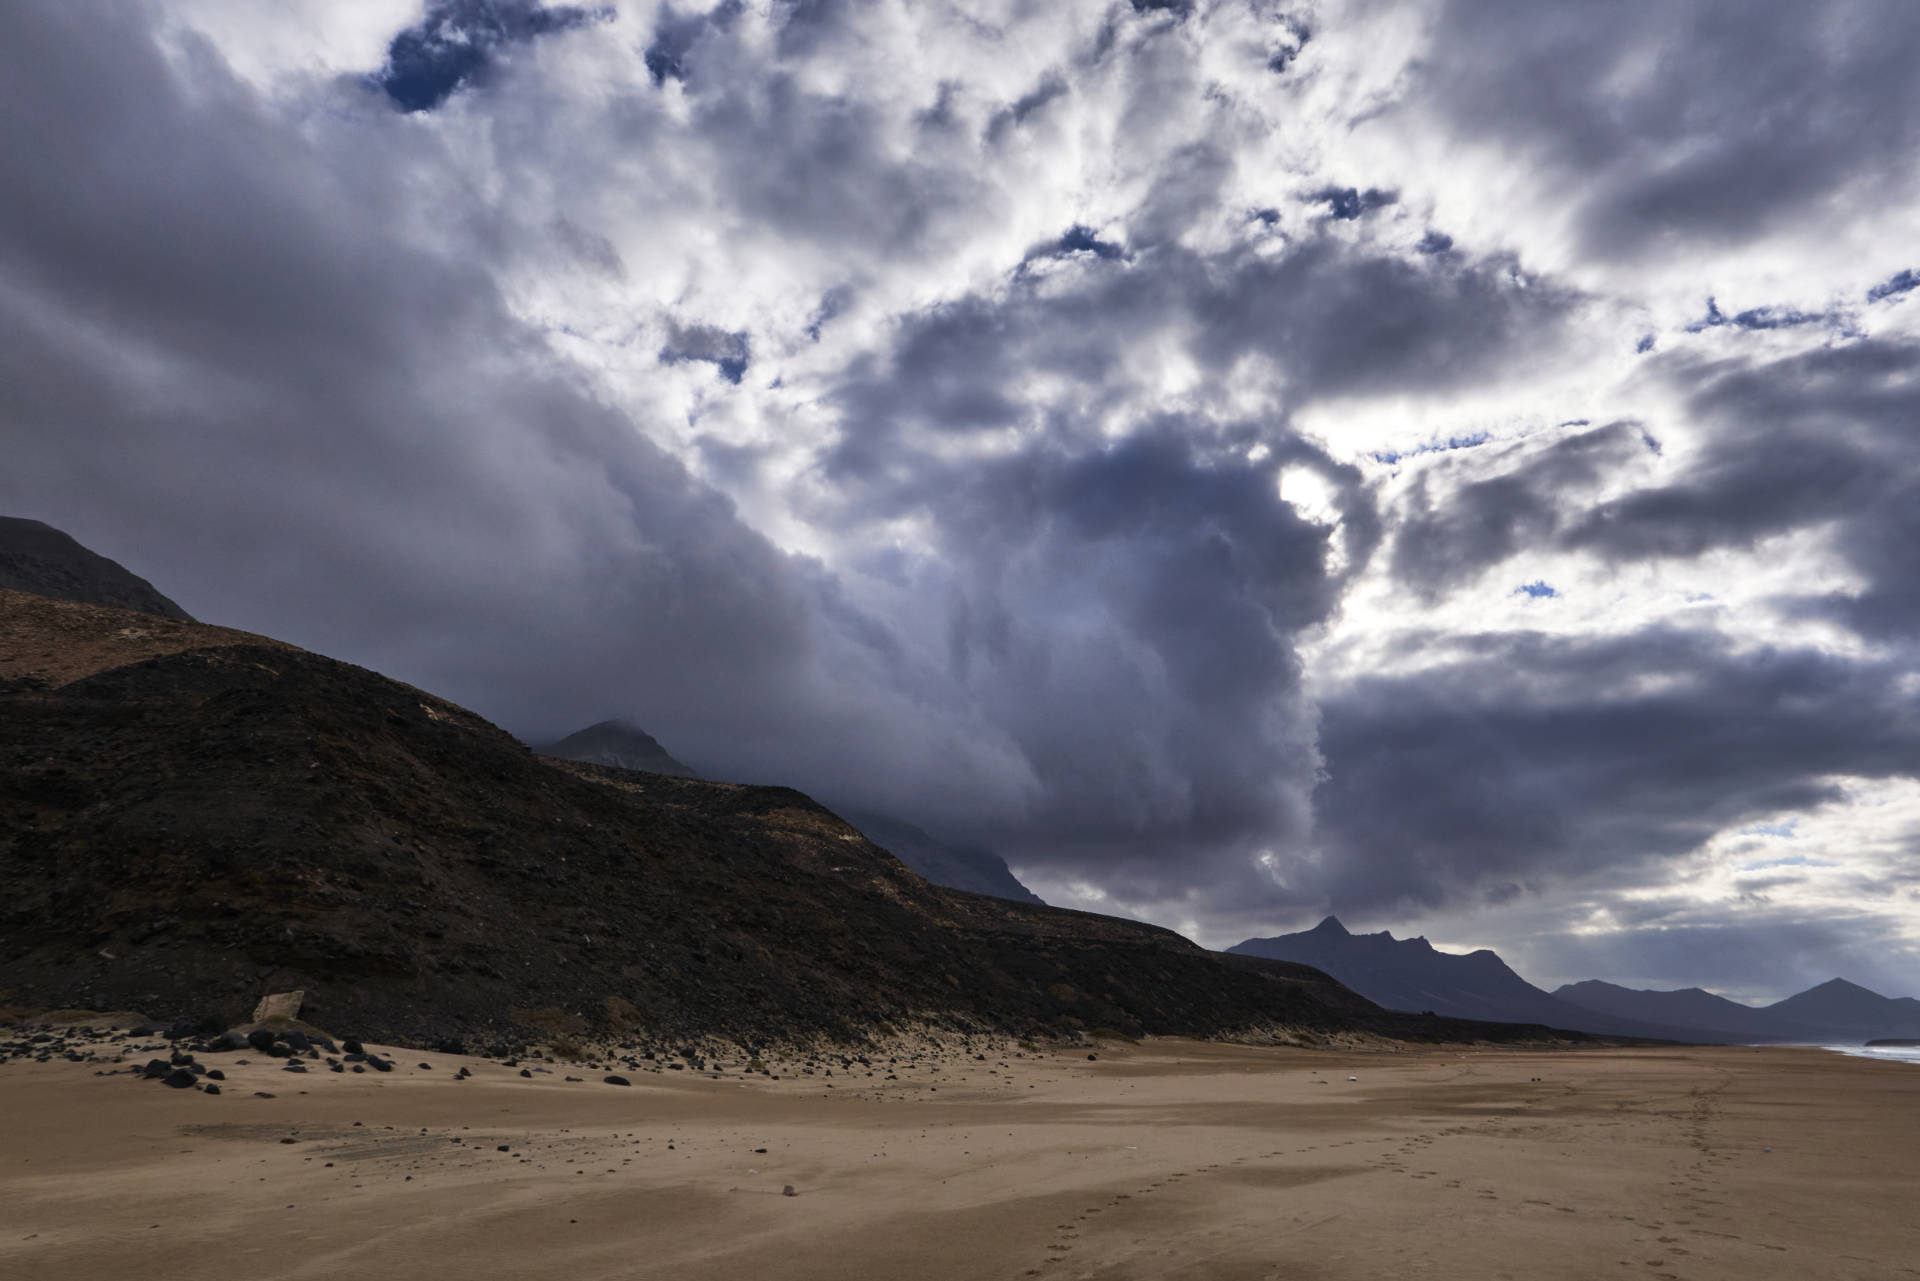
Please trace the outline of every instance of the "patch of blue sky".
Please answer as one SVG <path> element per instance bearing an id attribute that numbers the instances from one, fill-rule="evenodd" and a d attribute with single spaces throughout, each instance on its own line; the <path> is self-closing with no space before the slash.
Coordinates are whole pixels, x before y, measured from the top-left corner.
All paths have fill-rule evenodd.
<path id="1" fill-rule="evenodd" d="M 1524 595 L 1533 599 L 1554 598 L 1560 595 L 1558 591 L 1543 580 L 1537 580 L 1533 582 L 1522 584 L 1514 589 L 1514 595 Z"/>
<path id="2" fill-rule="evenodd" d="M 1920 287 L 1920 275 L 1911 269 L 1904 269 L 1887 280 L 1869 289 L 1867 293 L 1867 301 L 1874 302 L 1900 297 Z"/>
<path id="3" fill-rule="evenodd" d="M 1471 448 L 1488 443 L 1492 438 L 1491 433 L 1482 431 L 1463 435 L 1452 436 L 1407 450 L 1397 451 L 1372 451 L 1368 456 L 1374 461 L 1390 465 L 1411 457 Z"/>

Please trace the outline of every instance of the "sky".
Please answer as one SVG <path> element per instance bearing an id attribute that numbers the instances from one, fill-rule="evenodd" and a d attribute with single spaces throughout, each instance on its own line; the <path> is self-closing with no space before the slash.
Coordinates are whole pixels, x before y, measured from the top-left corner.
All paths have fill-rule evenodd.
<path id="1" fill-rule="evenodd" d="M 1906 0 L 883 1 L 13 0 L 0 23 L 0 511 L 45 520 L 144 575 L 201 619 L 268 633 L 445 694 L 533 743 L 622 715 L 709 776 L 783 783 L 996 849 L 1049 902 L 1156 920 L 1216 947 L 1340 918 L 1457 947 L 1492 946 L 1535 983 L 1605 979 L 1770 1000 L 1839 974 L 1894 996 L 1920 993 L 1920 10 Z"/>

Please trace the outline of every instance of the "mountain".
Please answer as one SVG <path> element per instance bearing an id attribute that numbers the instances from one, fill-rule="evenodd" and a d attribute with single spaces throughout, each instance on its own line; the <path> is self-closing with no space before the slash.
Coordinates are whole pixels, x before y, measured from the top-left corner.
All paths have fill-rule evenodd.
<path id="1" fill-rule="evenodd" d="M 649 734 L 625 720 L 606 720 L 577 732 L 555 743 L 533 749 L 541 755 L 635 771 L 698 779 L 698 773 L 673 757 Z"/>
<path id="2" fill-rule="evenodd" d="M 1912 998 L 1887 998 L 1843 979 L 1837 978 L 1763 1008 L 1762 1012 L 1787 1023 L 1815 1028 L 1822 1039 L 1845 1041 L 1884 1038 L 1920 1038 L 1920 1002 Z"/>
<path id="3" fill-rule="evenodd" d="M 147 582 L 113 561 L 88 550 L 65 533 L 36 520 L 16 517 L 0 517 L 0 589 L 23 591 L 61 599 L 125 609 L 182 621 L 192 621 L 186 612 Z"/>
<path id="4" fill-rule="evenodd" d="M 866 837 L 901 860 L 908 867 L 934 884 L 1042 906 L 1044 901 L 1022 884 L 1000 856 L 985 848 L 948 845 L 908 822 L 869 811 L 845 809 L 837 811 Z"/>
<path id="5" fill-rule="evenodd" d="M 564 1032 L 613 1033 L 650 1043 L 708 1035 L 757 1042 L 889 1033 L 927 1024 L 1032 1034 L 1106 1028 L 1131 1034 L 1363 1033 L 1426 1040 L 1543 1036 L 1545 1029 L 1459 1023 L 1382 1011 L 1310 967 L 1210 953 L 1165 928 L 934 887 L 804 794 L 543 758 L 475 714 L 416 688 L 261 636 L 11 591 L 0 591 L 0 990 L 17 1006 L 139 1009 L 154 1017 L 243 1018 L 263 992 L 304 989 L 309 1020 L 373 1039 L 511 1044 Z"/>
<path id="6" fill-rule="evenodd" d="M 1696 1029 L 1725 1040 L 1746 1041 L 1799 1040 L 1819 1039 L 1813 1029 L 1789 1025 L 1789 1021 L 1696 988 L 1668 991 L 1635 990 L 1597 980 L 1589 980 L 1556 988 L 1553 996 L 1586 1009 L 1619 1018 L 1664 1023 Z"/>
<path id="7" fill-rule="evenodd" d="M 947 845 L 910 823 L 880 813 L 836 807 L 836 811 L 868 838 L 935 885 L 1037 904 L 1044 902 L 1018 881 L 1002 859 L 988 849 Z M 622 720 L 605 720 L 555 743 L 533 749 L 540 755 L 643 772 L 700 779 L 700 774 L 671 756 L 659 742 L 639 727 Z"/>
<path id="8" fill-rule="evenodd" d="M 1232 953 L 1290 961 L 1319 968 L 1356 992 L 1389 1009 L 1432 1012 L 1458 1018 L 1544 1024 L 1604 1034 L 1660 1039 L 1698 1039 L 1689 1029 L 1651 1020 L 1616 1016 L 1566 1002 L 1526 982 L 1489 949 L 1458 955 L 1435 950 L 1423 937 L 1397 941 L 1389 931 L 1355 936 L 1331 915 L 1313 929 L 1289 935 L 1248 939 L 1227 950 Z"/>
<path id="9" fill-rule="evenodd" d="M 1633 1018 L 1683 1019 L 1694 1027 L 1709 1028 L 1725 1038 L 1759 1042 L 1851 1042 L 1879 1038 L 1920 1037 L 1920 1002 L 1912 998 L 1888 998 L 1838 977 L 1763 1008 L 1747 1006 L 1694 989 L 1669 992 L 1630 989 L 1596 981 L 1567 985 L 1554 994 L 1571 1002 Z"/>

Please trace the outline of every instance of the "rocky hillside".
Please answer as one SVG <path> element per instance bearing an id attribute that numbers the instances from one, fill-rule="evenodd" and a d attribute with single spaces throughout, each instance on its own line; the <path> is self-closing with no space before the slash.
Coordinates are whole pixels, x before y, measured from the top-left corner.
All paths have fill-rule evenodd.
<path id="1" fill-rule="evenodd" d="M 1026 1032 L 1090 1029 L 1203 1035 L 1272 1027 L 1440 1038 L 1527 1034 L 1386 1013 L 1305 966 L 1224 958 L 1154 926 L 935 888 L 803 794 L 545 760 L 472 713 L 374 673 L 244 633 L 0 591 L 0 1000 L 20 1005 L 139 1009 L 154 1017 L 241 1018 L 264 991 L 305 988 L 310 1020 L 385 1039 L 601 1031 L 643 1036 L 856 1037 L 922 1020 Z"/>
<path id="2" fill-rule="evenodd" d="M 989 850 L 945 844 L 914 825 L 893 817 L 836 804 L 832 808 L 866 837 L 935 885 L 1039 904 L 1043 901 L 1020 883 L 1000 857 Z M 615 719 L 600 722 L 554 743 L 534 747 L 539 755 L 636 771 L 702 779 L 703 775 L 675 758 L 650 734 L 628 721 Z"/>

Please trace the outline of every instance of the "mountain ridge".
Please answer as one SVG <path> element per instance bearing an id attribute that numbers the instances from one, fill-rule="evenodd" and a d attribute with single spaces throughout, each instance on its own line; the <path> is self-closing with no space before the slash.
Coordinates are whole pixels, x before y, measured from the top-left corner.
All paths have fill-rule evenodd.
<path id="1" fill-rule="evenodd" d="M 1489 948 L 1455 954 L 1437 950 L 1424 938 L 1395 939 L 1389 931 L 1355 935 L 1331 914 L 1310 929 L 1295 934 L 1245 940 L 1227 951 L 1310 964 L 1384 1007 L 1409 1011 L 1429 1009 L 1453 1016 L 1549 1023 L 1599 1034 L 1669 1039 L 1768 1042 L 1846 1041 L 1920 1035 L 1920 1000 L 1887 998 L 1838 977 L 1766 1007 L 1749 1007 L 1697 988 L 1660 992 L 1631 989 L 1599 980 L 1565 984 L 1550 993 L 1525 981 Z"/>
<path id="2" fill-rule="evenodd" d="M 830 807 L 864 835 L 936 885 L 1036 904 L 1045 903 L 1016 878 L 1002 858 L 988 849 L 947 844 L 906 820 L 872 811 L 835 804 Z M 629 720 L 610 719 L 580 730 L 559 741 L 533 748 L 540 755 L 637 771 L 698 779 L 705 776 L 673 757 L 657 739 Z"/>
<path id="3" fill-rule="evenodd" d="M 1389 931 L 1354 935 L 1332 914 L 1311 929 L 1289 935 L 1247 939 L 1226 950 L 1234 954 L 1260 956 L 1313 966 L 1386 1008 L 1452 1017 L 1576 1027 L 1598 1034 L 1669 1040 L 1694 1039 L 1687 1030 L 1655 1022 L 1606 1015 L 1560 1000 L 1524 980 L 1489 948 L 1463 954 L 1441 952 L 1423 938 L 1395 939 Z"/>
<path id="4" fill-rule="evenodd" d="M 145 580 L 114 561 L 91 551 L 62 531 L 35 519 L 0 515 L 0 589 L 15 590 L 77 602 L 125 609 L 179 621 L 194 621 L 187 612 Z"/>
<path id="5" fill-rule="evenodd" d="M 467 1037 L 508 1044 L 565 1032 L 667 1041 L 689 1037 L 857 1040 L 926 1025 L 1063 1036 L 1100 1028 L 1127 1034 L 1510 1040 L 1559 1036 L 1545 1028 L 1438 1021 L 1381 1010 L 1310 967 L 1219 955 L 1159 926 L 934 887 L 813 800 L 789 789 L 717 783 L 539 757 L 476 713 L 381 675 L 245 632 L 0 590 L 0 986 L 11 1003 L 240 1020 L 264 991 L 305 990 L 308 1018 L 358 1035 L 423 1043 Z"/>

